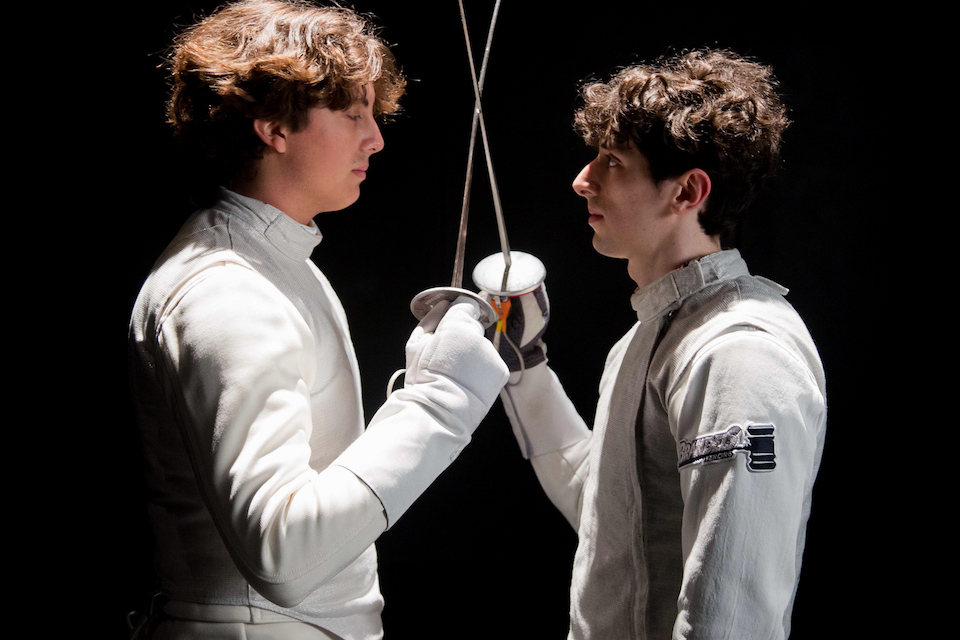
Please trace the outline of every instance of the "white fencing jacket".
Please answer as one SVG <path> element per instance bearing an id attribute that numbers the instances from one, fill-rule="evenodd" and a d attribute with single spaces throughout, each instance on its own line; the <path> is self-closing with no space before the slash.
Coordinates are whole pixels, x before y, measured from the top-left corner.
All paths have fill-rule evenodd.
<path id="1" fill-rule="evenodd" d="M 737 250 L 715 253 L 669 274 L 635 293 L 631 300 L 640 320 L 610 351 L 602 378 L 595 424 L 591 433 L 567 398 L 556 375 L 545 364 L 528 370 L 519 384 L 500 393 L 524 454 L 530 459 L 547 494 L 580 534 L 571 587 L 571 638 L 786 638 L 799 575 L 812 489 L 821 458 L 826 415 L 824 374 L 817 351 L 801 319 L 783 297 L 787 290 L 765 279 L 750 275 Z"/>
<path id="2" fill-rule="evenodd" d="M 405 387 L 394 392 L 365 430 L 358 368 L 343 309 L 327 280 L 308 257 L 321 239 L 317 227 L 301 225 L 270 205 L 223 190 L 218 204 L 193 215 L 158 261 L 137 299 L 130 324 L 132 379 L 141 426 L 150 495 L 149 509 L 157 543 L 157 566 L 165 594 L 178 603 L 178 611 L 199 620 L 241 619 L 253 609 L 280 613 L 352 639 L 380 638 L 382 631 L 374 542 L 458 455 L 505 382 L 508 372 L 476 321 L 455 304 L 432 334 L 416 329 L 407 348 L 408 371 Z"/>

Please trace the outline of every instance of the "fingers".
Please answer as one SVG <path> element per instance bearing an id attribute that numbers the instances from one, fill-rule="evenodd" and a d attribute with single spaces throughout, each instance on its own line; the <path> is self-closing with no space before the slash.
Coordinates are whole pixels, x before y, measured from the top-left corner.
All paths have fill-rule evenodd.
<path id="1" fill-rule="evenodd" d="M 479 326 L 479 319 L 481 315 L 479 303 L 469 296 L 459 296 L 452 302 L 443 299 L 435 305 L 421 320 L 417 327 L 417 335 L 434 333 L 442 322 L 446 325 L 457 323 L 462 323 Z"/>
<path id="2" fill-rule="evenodd" d="M 417 328 L 424 333 L 430 333 L 434 332 L 450 305 L 450 302 L 446 300 L 441 300 L 422 318 Z"/>
<path id="3" fill-rule="evenodd" d="M 483 335 L 483 328 L 479 321 L 481 314 L 479 304 L 476 300 L 466 296 L 459 296 L 450 306 L 439 323 L 438 329 L 452 328 L 469 331 L 478 335 Z"/>
<path id="4" fill-rule="evenodd" d="M 453 306 L 457 311 L 459 313 L 466 313 L 475 320 L 479 320 L 481 313 L 479 303 L 474 299 L 468 296 L 461 295 L 453 302 Z"/>

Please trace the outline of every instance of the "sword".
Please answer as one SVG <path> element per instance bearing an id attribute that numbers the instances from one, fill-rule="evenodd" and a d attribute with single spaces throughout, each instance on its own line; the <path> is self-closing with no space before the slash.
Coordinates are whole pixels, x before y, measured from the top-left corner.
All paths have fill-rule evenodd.
<path id="1" fill-rule="evenodd" d="M 492 193 L 502 253 L 490 256 L 481 261 L 474 270 L 473 277 L 475 284 L 486 292 L 503 296 L 518 295 L 534 289 L 544 280 L 545 269 L 537 258 L 521 252 L 510 251 L 483 113 L 481 97 L 494 29 L 499 11 L 500 0 L 496 2 L 490 23 L 479 80 L 477 74 L 462 0 L 458 1 L 475 99 L 461 217 L 453 276 L 450 287 L 439 287 L 428 289 L 415 296 L 411 304 L 411 311 L 420 320 L 441 301 L 452 301 L 463 294 L 479 302 L 481 316 L 478 320 L 487 328 L 499 318 L 497 310 L 487 299 L 471 291 L 462 288 L 463 272 L 470 192 L 473 172 L 473 157 L 478 126 L 481 134 Z M 509 278 L 514 258 L 522 260 L 523 268 L 513 281 Z M 494 273 L 502 274 L 498 282 L 492 279 Z"/>
<path id="2" fill-rule="evenodd" d="M 473 171 L 473 162 L 478 126 L 481 122 L 482 110 L 480 99 L 485 78 L 494 30 L 499 12 L 500 0 L 496 0 L 488 31 L 479 79 L 475 77 L 475 64 L 473 60 L 471 43 L 467 30 L 465 13 L 462 1 L 459 2 L 461 17 L 461 21 L 464 31 L 469 63 L 474 86 L 475 98 L 475 107 L 473 116 L 467 162 L 467 167 L 454 271 L 451 286 L 455 288 L 462 288 L 464 256 L 467 232 L 467 223 Z M 499 194 L 495 190 L 496 206 L 499 211 Z M 484 145 L 486 150 L 487 144 L 484 125 Z M 491 177 L 491 183 L 495 185 L 495 178 Z M 489 168 L 489 153 L 486 154 Z"/>

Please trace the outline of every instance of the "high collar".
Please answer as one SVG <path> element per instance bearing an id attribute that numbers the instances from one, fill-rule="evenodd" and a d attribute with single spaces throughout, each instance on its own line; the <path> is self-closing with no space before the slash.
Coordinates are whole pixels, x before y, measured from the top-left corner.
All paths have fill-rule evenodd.
<path id="1" fill-rule="evenodd" d="M 295 260 L 307 260 L 323 237 L 313 221 L 308 225 L 301 224 L 271 205 L 249 197 L 238 194 L 225 188 L 220 187 L 220 200 L 229 210 L 231 216 L 242 221 L 260 231 L 268 242 L 285 255 Z"/>
<path id="2" fill-rule="evenodd" d="M 631 303 L 640 322 L 646 322 L 678 307 L 684 299 L 708 285 L 721 281 L 750 274 L 738 250 L 732 249 L 713 253 L 691 262 L 678 269 L 674 270 L 646 286 L 637 290 L 631 297 Z"/>

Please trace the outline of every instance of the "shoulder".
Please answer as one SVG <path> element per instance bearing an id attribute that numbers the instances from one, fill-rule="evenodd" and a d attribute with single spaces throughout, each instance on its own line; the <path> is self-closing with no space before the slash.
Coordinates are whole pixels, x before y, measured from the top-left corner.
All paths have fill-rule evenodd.
<path id="1" fill-rule="evenodd" d="M 747 377 L 759 372 L 792 371 L 822 393 L 825 386 L 822 364 L 815 345 L 801 317 L 784 297 L 785 289 L 765 279 L 752 276 L 743 276 L 708 287 L 685 303 L 677 312 L 665 337 L 654 368 L 672 386 L 689 373 L 689 369 L 708 363 L 725 371 L 742 370 L 742 376 Z"/>
<path id="2" fill-rule="evenodd" d="M 233 231 L 225 224 L 197 224 L 195 218 L 186 224 L 157 261 L 138 295 L 131 318 L 131 331 L 142 340 L 154 339 L 169 323 L 187 325 L 196 333 L 207 327 L 216 327 L 221 333 L 236 325 L 243 325 L 245 319 L 258 319 L 267 324 L 286 323 L 299 317 L 290 301 L 271 280 L 257 269 L 256 261 L 237 249 Z"/>

